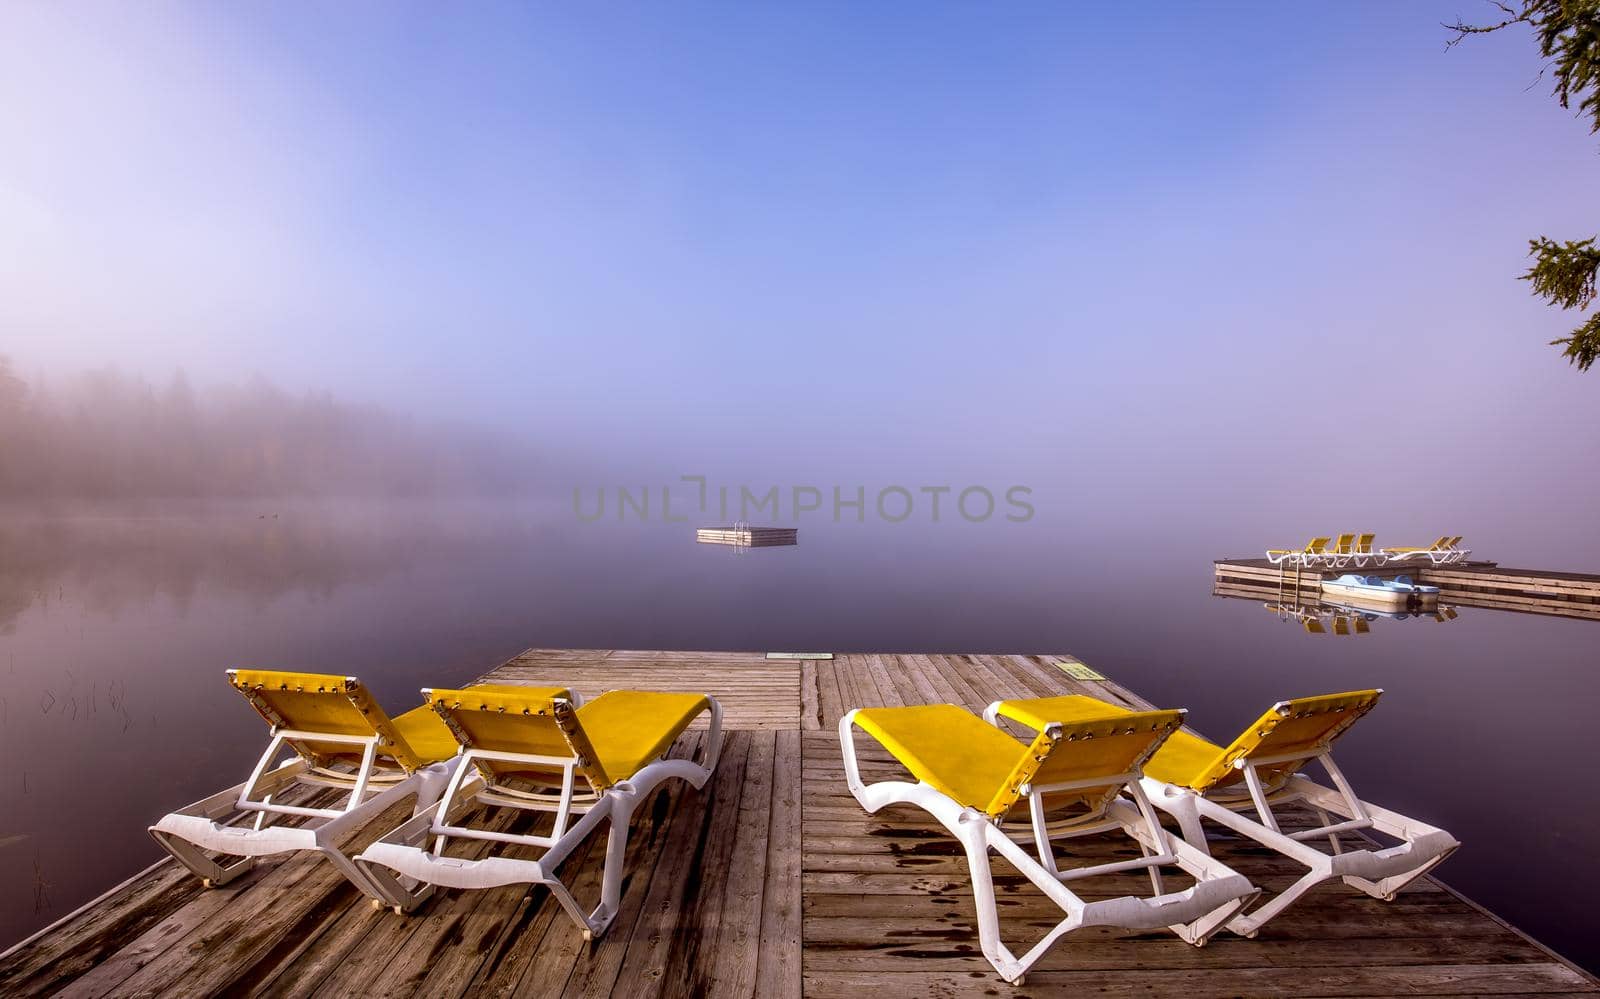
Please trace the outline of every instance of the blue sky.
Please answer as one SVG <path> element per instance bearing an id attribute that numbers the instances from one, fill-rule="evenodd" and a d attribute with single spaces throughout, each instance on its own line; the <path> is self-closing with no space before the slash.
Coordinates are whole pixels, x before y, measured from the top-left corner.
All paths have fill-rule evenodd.
<path id="1" fill-rule="evenodd" d="M 1034 475 L 1143 501 L 1225 477 L 1208 502 L 1321 503 L 1353 462 L 1392 481 L 1406 503 L 1419 467 L 1464 491 L 1490 471 L 1525 512 L 1595 462 L 1597 375 L 1579 376 L 1544 345 L 1574 322 L 1531 298 L 1519 274 L 1530 235 L 1586 236 L 1600 223 L 1584 211 L 1598 143 L 1553 101 L 1527 33 L 1510 32 L 1446 52 L 1441 21 L 1490 16 L 1490 6 L 1461 3 L 1084 6 L 661 4 L 604 7 L 341 5 L 335 10 L 278 5 L 5 5 L 0 27 L 0 344 L 28 371 L 115 364 L 161 378 L 181 365 L 197 381 L 263 374 L 283 384 L 525 429 L 559 451 L 612 455 L 623 468 L 716 471 L 803 481 L 881 468 L 925 480 Z M 1275 415 L 1272 398 L 1303 400 Z"/>

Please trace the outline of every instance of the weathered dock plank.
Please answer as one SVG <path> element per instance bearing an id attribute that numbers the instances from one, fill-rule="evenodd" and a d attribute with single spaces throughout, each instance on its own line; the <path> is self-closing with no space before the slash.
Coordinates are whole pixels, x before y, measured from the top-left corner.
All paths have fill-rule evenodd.
<path id="1" fill-rule="evenodd" d="M 1596 981 L 1429 878 L 1386 905 L 1333 885 L 1314 893 L 1249 941 L 1224 934 L 1197 950 L 1164 933 L 1085 928 L 1058 944 L 1017 990 L 999 981 L 979 952 L 965 863 L 955 842 L 915 809 L 893 808 L 869 817 L 845 788 L 835 726 L 853 707 L 949 701 L 977 710 L 996 698 L 1083 692 L 1135 708 L 1149 702 L 1111 679 L 1093 679 L 1071 656 L 850 653 L 827 660 L 766 660 L 763 654 L 531 649 L 484 677 L 500 683 L 563 684 L 589 696 L 620 687 L 707 691 L 724 700 L 729 733 L 719 771 L 701 792 L 670 781 L 636 814 L 620 914 L 605 938 L 587 944 L 546 890 L 443 891 L 412 917 L 374 910 L 324 864 L 304 856 L 265 864 L 234 885 L 208 892 L 167 864 L 154 868 L 44 934 L 0 957 L 0 994 L 108 995 L 181 994 L 459 996 L 855 996 L 1141 994 L 1235 995 L 1594 994 Z M 1038 936 L 1060 915 L 1016 873 L 997 863 L 996 880 L 1007 902 L 1003 930 L 1012 939 Z M 1215 853 L 1269 890 L 1286 885 L 1296 872 L 1268 851 L 1219 837 Z M 580 900 L 597 894 L 605 838 L 595 837 L 562 865 Z M 1106 836 L 1074 841 L 1071 853 L 1087 862 L 1123 858 L 1127 842 Z M 1142 886 L 1131 872 L 1080 882 L 1085 897 L 1106 897 Z M 867 751 L 861 762 L 869 776 L 895 770 L 887 755 Z M 373 837 L 398 818 L 384 817 L 361 835 Z"/>
<path id="2" fill-rule="evenodd" d="M 801 660 L 769 660 L 758 654 L 699 653 L 652 653 L 627 656 L 603 650 L 586 653 L 572 650 L 530 649 L 479 679 L 501 683 L 565 686 L 589 699 L 608 689 L 641 689 L 709 693 L 723 704 L 725 728 L 775 731 L 795 728 L 800 705 Z"/>

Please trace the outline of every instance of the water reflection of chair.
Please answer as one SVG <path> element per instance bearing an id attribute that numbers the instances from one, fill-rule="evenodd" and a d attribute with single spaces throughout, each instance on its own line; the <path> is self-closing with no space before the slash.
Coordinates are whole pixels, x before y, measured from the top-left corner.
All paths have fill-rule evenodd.
<path id="1" fill-rule="evenodd" d="M 1285 621 L 1292 619 L 1296 621 L 1310 634 L 1325 634 L 1326 630 L 1316 607 L 1305 608 L 1280 602 L 1265 602 L 1262 606 Z"/>
<path id="2" fill-rule="evenodd" d="M 1398 620 L 1424 616 L 1441 623 L 1459 617 L 1457 611 L 1452 607 L 1441 605 L 1436 609 L 1425 611 L 1387 611 L 1359 607 L 1323 600 L 1303 605 L 1270 601 L 1262 603 L 1263 607 L 1285 621 L 1294 620 L 1309 634 L 1365 635 L 1371 633 L 1370 623 L 1379 618 Z"/>

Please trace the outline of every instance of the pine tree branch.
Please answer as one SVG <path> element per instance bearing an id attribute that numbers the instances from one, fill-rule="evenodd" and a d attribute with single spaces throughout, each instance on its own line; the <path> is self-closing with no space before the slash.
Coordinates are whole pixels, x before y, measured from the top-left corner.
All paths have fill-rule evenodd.
<path id="1" fill-rule="evenodd" d="M 1492 33 L 1516 24 L 1529 22 L 1532 13 L 1531 7 L 1519 13 L 1509 5 L 1498 0 L 1489 0 L 1492 4 L 1504 13 L 1510 15 L 1507 19 L 1493 25 L 1479 25 L 1469 24 L 1459 17 L 1453 24 L 1441 22 L 1441 26 L 1456 33 L 1455 37 L 1446 41 L 1446 49 L 1454 47 L 1471 35 Z"/>
<path id="2" fill-rule="evenodd" d="M 1581 371 L 1587 371 L 1600 355 L 1600 313 L 1591 316 L 1567 338 L 1551 341 L 1551 345 L 1564 346 L 1563 355 Z"/>
<path id="3" fill-rule="evenodd" d="M 1531 283 L 1535 294 L 1564 309 L 1585 308 L 1595 299 L 1597 277 L 1600 273 L 1600 248 L 1596 244 L 1596 237 L 1559 243 L 1546 237 L 1529 240 L 1530 254 L 1535 261 L 1520 278 Z"/>
<path id="4" fill-rule="evenodd" d="M 1600 133 L 1600 0 L 1521 0 L 1520 10 L 1505 0 L 1489 0 L 1508 17 L 1495 24 L 1470 24 L 1461 19 L 1443 26 L 1456 34 L 1445 43 L 1448 50 L 1472 35 L 1492 33 L 1522 22 L 1531 26 L 1538 41 L 1539 51 L 1555 79 L 1554 95 L 1563 108 L 1570 108 L 1575 97 L 1579 116 L 1590 118 L 1591 134 Z M 1559 243 L 1544 236 L 1529 241 L 1533 265 L 1519 278 L 1529 281 L 1536 295 L 1563 309 L 1585 309 L 1596 300 L 1600 261 L 1597 237 Z M 1551 342 L 1581 371 L 1587 371 L 1600 356 L 1600 313 L 1589 316 L 1570 336 Z"/>

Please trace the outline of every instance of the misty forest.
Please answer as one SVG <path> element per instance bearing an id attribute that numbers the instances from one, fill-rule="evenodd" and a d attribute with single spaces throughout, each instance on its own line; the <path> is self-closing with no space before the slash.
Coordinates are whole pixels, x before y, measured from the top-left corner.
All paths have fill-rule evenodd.
<path id="1" fill-rule="evenodd" d="M 190 497 L 429 496 L 460 492 L 493 493 L 516 489 L 528 481 L 531 464 L 513 441 L 485 433 L 416 420 L 385 409 L 342 402 L 325 393 L 292 394 L 259 377 L 238 385 L 194 387 L 180 371 L 162 386 L 112 369 L 48 379 L 22 377 L 8 360 L 0 357 L 0 495 L 13 499 L 101 499 Z"/>

